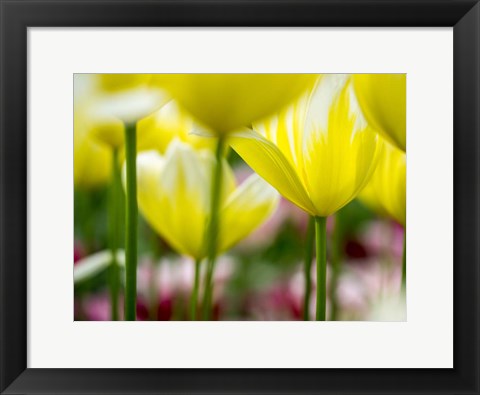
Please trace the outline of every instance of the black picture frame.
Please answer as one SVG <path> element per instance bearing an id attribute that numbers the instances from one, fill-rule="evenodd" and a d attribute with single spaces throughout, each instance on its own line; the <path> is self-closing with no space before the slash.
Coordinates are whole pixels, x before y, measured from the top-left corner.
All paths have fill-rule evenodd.
<path id="1" fill-rule="evenodd" d="M 363 393 L 428 394 L 479 394 L 479 205 L 480 6 L 476 0 L 378 1 L 249 0 L 126 0 L 118 1 L 0 0 L 1 25 L 0 166 L 0 392 L 6 394 L 114 394 L 219 393 L 254 394 L 358 394 Z M 213 369 L 198 370 L 190 369 L 27 369 L 27 317 L 28 201 L 27 146 L 27 28 L 38 26 L 286 26 L 404 26 L 453 26 L 454 38 L 454 344 L 454 369 Z"/>

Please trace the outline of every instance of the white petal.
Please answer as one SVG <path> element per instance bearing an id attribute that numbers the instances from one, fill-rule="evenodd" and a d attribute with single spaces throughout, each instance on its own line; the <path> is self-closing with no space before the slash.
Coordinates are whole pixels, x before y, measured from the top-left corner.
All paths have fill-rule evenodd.
<path id="1" fill-rule="evenodd" d="M 168 96 L 163 91 L 146 87 L 140 87 L 128 91 L 104 95 L 100 98 L 96 107 L 96 114 L 99 118 L 113 116 L 120 119 L 126 123 L 130 123 L 135 122 L 147 116 L 160 108 L 170 100 Z"/>

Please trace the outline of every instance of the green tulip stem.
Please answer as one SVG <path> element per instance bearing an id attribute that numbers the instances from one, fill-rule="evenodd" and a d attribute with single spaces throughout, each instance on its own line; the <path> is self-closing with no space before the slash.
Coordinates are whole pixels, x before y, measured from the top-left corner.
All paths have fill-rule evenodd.
<path id="1" fill-rule="evenodd" d="M 403 249 L 402 260 L 402 289 L 405 290 L 406 286 L 406 242 L 406 228 L 405 226 L 404 237 Z"/>
<path id="2" fill-rule="evenodd" d="M 126 268 L 125 289 L 125 320 L 130 321 L 135 321 L 136 317 L 136 287 L 137 265 L 137 242 L 138 218 L 137 195 L 136 170 L 136 123 L 125 123 L 125 148 L 126 170 L 126 223 L 125 246 L 125 264 Z"/>
<path id="3" fill-rule="evenodd" d="M 120 168 L 118 162 L 118 149 L 114 148 L 112 154 L 112 175 L 110 191 L 109 220 L 109 238 L 111 254 L 111 264 L 109 272 L 110 308 L 111 306 L 111 321 L 118 321 L 118 302 L 120 281 L 119 280 L 119 267 L 117 257 L 117 252 L 119 245 L 120 235 L 119 235 L 121 212 L 120 213 L 122 187 L 121 182 Z"/>
<path id="4" fill-rule="evenodd" d="M 222 167 L 224 144 L 225 142 L 223 137 L 220 137 L 217 142 L 216 157 L 211 183 L 211 197 L 210 218 L 207 229 L 206 236 L 207 269 L 206 276 L 206 281 L 204 293 L 203 308 L 203 319 L 208 321 L 211 317 L 212 309 L 213 287 L 213 277 L 215 262 L 218 250 L 219 214 L 220 197 L 222 185 Z"/>
<path id="5" fill-rule="evenodd" d="M 341 269 L 342 254 L 343 246 L 342 212 L 341 210 L 336 213 L 335 218 L 335 225 L 332 237 L 332 246 L 331 263 L 332 273 L 330 287 L 330 292 L 329 292 L 331 304 L 331 309 L 330 320 L 333 321 L 337 320 L 339 306 L 338 305 L 338 300 L 336 292 L 337 291 L 338 281 L 340 275 Z"/>
<path id="6" fill-rule="evenodd" d="M 197 318 L 197 312 L 198 298 L 199 286 L 200 270 L 200 266 L 201 260 L 197 259 L 194 263 L 195 267 L 194 268 L 194 280 L 190 301 L 190 317 L 192 321 L 196 320 Z"/>
<path id="7" fill-rule="evenodd" d="M 315 218 L 310 215 L 307 227 L 305 247 L 304 262 L 304 270 L 305 288 L 303 310 L 303 320 L 308 322 L 309 318 L 310 305 L 311 291 L 311 268 L 313 256 L 314 241 L 315 229 Z"/>
<path id="8" fill-rule="evenodd" d="M 316 321 L 326 321 L 326 276 L 327 272 L 326 261 L 326 217 L 315 217 L 316 248 L 316 266 L 317 276 L 316 299 Z"/>

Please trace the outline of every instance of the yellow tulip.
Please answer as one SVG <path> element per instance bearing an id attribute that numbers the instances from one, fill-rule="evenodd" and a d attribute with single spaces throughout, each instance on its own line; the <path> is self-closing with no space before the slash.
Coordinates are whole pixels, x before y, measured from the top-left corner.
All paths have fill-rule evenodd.
<path id="1" fill-rule="evenodd" d="M 140 121 L 137 128 L 140 137 L 137 144 L 137 151 L 155 150 L 164 155 L 170 143 L 176 138 L 191 145 L 197 149 L 214 148 L 215 142 L 213 139 L 201 137 L 190 132 L 197 128 L 192 119 L 176 102 L 172 100 L 154 113 Z"/>
<path id="2" fill-rule="evenodd" d="M 188 143 L 197 148 L 213 148 L 214 140 L 204 138 L 191 134 L 191 130 L 198 129 L 191 117 L 174 102 L 171 101 L 161 108 L 138 122 L 137 129 L 137 152 L 155 149 L 161 153 L 165 153 L 169 143 L 176 137 Z M 75 118 L 78 123 L 82 123 L 85 129 L 98 141 L 119 150 L 123 147 L 125 139 L 125 128 L 122 121 L 112 116 L 105 115 L 101 117 L 96 116 L 96 109 L 103 94 L 99 87 L 102 80 L 96 74 L 76 74 L 75 79 Z M 114 81 L 107 80 L 112 85 Z"/>
<path id="3" fill-rule="evenodd" d="M 324 217 L 331 215 L 351 201 L 365 186 L 372 174 L 382 147 L 382 140 L 368 125 L 361 113 L 354 95 L 349 75 L 325 75 L 317 84 L 313 91 L 302 98 L 279 114 L 265 121 L 253 124 L 253 129 L 259 133 L 245 132 L 234 132 L 229 139 L 230 145 L 255 171 L 273 186 L 286 198 L 313 216 Z"/>
<path id="4" fill-rule="evenodd" d="M 78 109 L 83 113 L 91 134 L 100 141 L 114 148 L 120 148 L 124 146 L 125 123 L 134 123 L 156 111 L 169 100 L 168 96 L 157 88 L 150 85 L 151 75 L 139 74 L 75 74 L 75 100 L 79 102 Z M 143 134 L 139 133 L 140 142 Z"/>
<path id="5" fill-rule="evenodd" d="M 232 147 L 255 171 L 273 186 L 286 198 L 310 214 L 315 217 L 317 287 L 316 320 L 326 320 L 326 217 L 334 213 L 355 198 L 369 180 L 375 168 L 379 153 L 383 145 L 380 137 L 369 127 L 360 110 L 348 75 L 325 75 L 317 83 L 312 92 L 303 96 L 295 103 L 272 118 L 253 124 L 253 129 L 259 133 L 249 131 L 232 133 L 228 140 Z"/>
<path id="6" fill-rule="evenodd" d="M 74 103 L 74 183 L 76 187 L 85 188 L 91 188 L 101 186 L 105 184 L 109 181 L 111 173 L 111 151 L 106 147 L 100 144 L 90 135 L 89 130 L 90 123 L 85 110 L 84 100 L 86 87 L 84 82 L 75 78 Z"/>
<path id="7" fill-rule="evenodd" d="M 361 201 L 381 215 L 385 215 L 391 217 L 404 226 L 404 244 L 402 262 L 402 291 L 405 292 L 406 280 L 406 153 L 401 150 L 392 144 L 386 143 L 385 148 L 381 156 L 377 167 L 369 183 L 361 193 L 359 197 Z"/>
<path id="8" fill-rule="evenodd" d="M 210 190 L 212 170 L 216 160 L 210 150 L 199 151 L 177 139 L 171 143 L 163 156 L 154 151 L 140 153 L 137 160 L 138 182 L 138 195 L 139 209 L 149 224 L 179 252 L 200 260 L 206 256 L 205 241 L 205 233 L 210 213 Z M 276 208 L 278 201 L 278 193 L 254 173 L 238 187 L 231 170 L 226 161 L 223 166 L 222 185 L 220 204 L 221 215 L 219 237 L 219 251 L 225 251 L 245 237 L 261 224 Z"/>
<path id="9" fill-rule="evenodd" d="M 375 211 L 382 215 L 388 215 L 404 226 L 406 222 L 406 154 L 396 147 L 389 143 L 385 143 L 385 148 L 380 158 L 376 169 L 370 181 L 365 188 L 359 195 L 360 200 Z"/>
<path id="10" fill-rule="evenodd" d="M 74 186 L 80 188 L 95 188 L 107 184 L 110 178 L 111 172 L 111 151 L 106 147 L 99 144 L 88 134 L 86 129 L 81 125 L 81 121 L 75 119 L 74 132 Z"/>
<path id="11" fill-rule="evenodd" d="M 152 74 L 98 74 L 99 83 L 98 87 L 102 96 L 98 105 L 98 110 L 97 114 L 100 116 L 113 116 L 121 120 L 125 123 L 134 123 L 147 116 L 160 108 L 170 100 L 166 93 L 157 86 L 152 84 Z"/>
<path id="12" fill-rule="evenodd" d="M 358 196 L 358 199 L 371 210 L 381 216 L 388 217 L 389 215 L 380 201 L 375 188 L 373 186 L 373 179 L 376 175 L 373 175 L 370 181 L 360 193 Z M 378 163 L 377 168 L 380 166 Z"/>
<path id="13" fill-rule="evenodd" d="M 74 106 L 75 110 L 74 117 L 76 120 L 81 118 L 84 127 L 90 135 L 98 141 L 107 145 L 112 148 L 117 149 L 122 147 L 124 143 L 124 126 L 122 121 L 110 115 L 103 114 L 100 118 L 97 114 L 99 102 L 102 96 L 102 92 L 99 87 L 100 83 L 98 75 L 94 74 L 75 74 L 74 79 L 74 95 L 75 101 Z"/>
<path id="14" fill-rule="evenodd" d="M 406 74 L 357 74 L 353 76 L 355 92 L 364 115 L 370 125 L 385 137 L 389 141 L 404 151 L 406 150 Z"/>
<path id="15" fill-rule="evenodd" d="M 220 135 L 242 127 L 247 127 L 253 122 L 275 112 L 293 100 L 314 83 L 318 76 L 310 74 L 175 74 L 171 75 L 158 75 L 154 78 L 158 84 L 168 90 L 176 100 L 200 122 Z"/>

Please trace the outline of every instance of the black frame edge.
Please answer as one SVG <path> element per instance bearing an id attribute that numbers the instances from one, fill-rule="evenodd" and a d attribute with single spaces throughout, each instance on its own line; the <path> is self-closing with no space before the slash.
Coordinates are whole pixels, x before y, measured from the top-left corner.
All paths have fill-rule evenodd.
<path id="1" fill-rule="evenodd" d="M 5 2 L 0 2 L 1 44 L 0 95 L 0 264 L 0 392 L 26 369 L 27 359 L 27 207 L 27 86 L 27 62 L 26 29 L 18 16 L 11 14 Z M 13 57 L 14 61 L 7 61 L 8 57 Z"/>
<path id="2" fill-rule="evenodd" d="M 480 75 L 480 3 L 477 3 L 454 27 L 454 132 L 461 131 L 454 134 L 454 262 L 475 262 L 470 265 L 455 265 L 454 276 L 454 365 L 462 374 L 471 368 L 469 380 L 476 393 L 480 392 L 479 379 L 479 364 L 480 348 L 479 335 L 480 327 L 479 300 L 480 270 L 479 266 L 480 226 Z M 470 301 L 471 305 L 461 306 L 461 302 Z M 472 323 L 468 323 L 467 314 L 473 318 Z"/>
<path id="3" fill-rule="evenodd" d="M 0 66 L 0 305 L 0 393 L 98 393 L 102 392 L 131 393 L 289 393 L 356 393 L 360 391 L 374 393 L 453 393 L 480 394 L 479 379 L 479 256 L 478 252 L 479 230 L 480 121 L 478 113 L 480 106 L 480 5 L 475 1 L 345 1 L 329 2 L 301 0 L 295 4 L 288 1 L 232 2 L 210 1 L 151 2 L 137 1 L 135 6 L 126 0 L 120 6 L 112 1 L 89 2 L 81 1 L 48 1 L 0 0 L 1 49 Z M 27 194 L 27 61 L 26 30 L 28 26 L 140 26 L 164 25 L 169 26 L 349 26 L 454 26 L 454 121 L 455 193 L 454 258 L 456 262 L 473 260 L 475 264 L 455 267 L 455 370 L 382 370 L 342 370 L 318 371 L 318 380 L 311 381 L 311 371 L 302 370 L 293 375 L 268 369 L 260 372 L 252 370 L 173 370 L 160 372 L 151 370 L 77 369 L 73 370 L 51 369 L 26 369 L 27 305 L 27 214 L 26 210 Z M 374 389 L 356 388 L 358 382 L 365 386 L 363 374 L 376 375 L 378 382 Z M 280 4 L 278 15 L 272 16 L 270 11 Z M 164 10 L 162 16 L 152 15 L 152 10 Z M 432 379 L 439 383 L 434 391 L 430 386 Z M 319 391 L 315 385 L 323 381 L 326 386 Z M 120 10 L 112 15 L 107 12 L 114 6 Z M 353 381 L 354 385 L 346 385 L 344 375 Z M 399 383 L 395 392 L 391 388 L 391 382 Z M 345 16 L 344 10 L 358 10 Z M 277 388 L 270 387 L 273 381 L 277 382 Z M 173 379 L 183 381 L 180 387 Z M 322 8 L 325 16 L 317 14 Z M 158 390 L 158 382 L 164 385 Z M 193 7 L 197 12 L 188 12 Z"/>
<path id="4" fill-rule="evenodd" d="M 24 26 L 143 26 L 264 26 L 269 27 L 320 26 L 333 27 L 338 26 L 405 27 L 428 26 L 432 27 L 453 26 L 476 4 L 477 0 L 282 0 L 120 0 L 1 0 L 8 11 L 11 19 Z"/>

